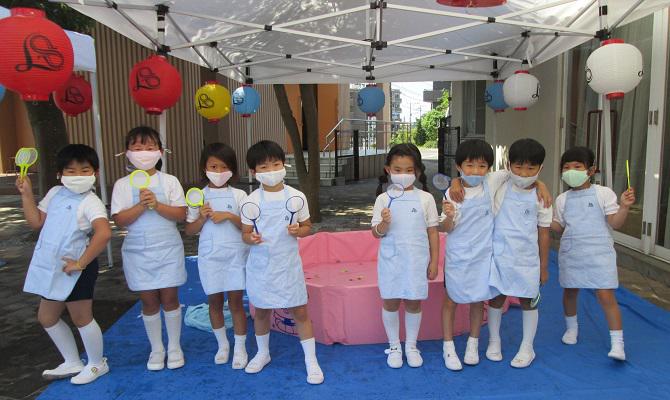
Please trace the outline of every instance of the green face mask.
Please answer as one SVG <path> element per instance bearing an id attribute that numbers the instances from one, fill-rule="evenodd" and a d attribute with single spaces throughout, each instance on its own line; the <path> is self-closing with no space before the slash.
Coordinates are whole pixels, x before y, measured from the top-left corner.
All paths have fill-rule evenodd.
<path id="1" fill-rule="evenodd" d="M 567 170 L 562 173 L 562 180 L 568 185 L 573 188 L 578 187 L 582 185 L 589 179 L 588 172 L 585 170 Z"/>

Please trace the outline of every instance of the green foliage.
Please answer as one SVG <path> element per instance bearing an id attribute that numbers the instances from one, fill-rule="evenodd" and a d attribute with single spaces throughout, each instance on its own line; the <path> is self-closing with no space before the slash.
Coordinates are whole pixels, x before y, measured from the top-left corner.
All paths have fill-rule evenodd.
<path id="1" fill-rule="evenodd" d="M 440 104 L 429 112 L 425 113 L 417 123 L 417 131 L 413 136 L 417 145 L 427 147 L 433 148 L 437 147 L 437 131 L 439 124 L 439 120 L 444 117 L 448 107 L 448 100 L 449 92 L 444 91 L 440 100 Z"/>
<path id="2" fill-rule="evenodd" d="M 41 0 L 0 0 L 0 6 L 7 8 L 20 7 L 37 8 L 45 11 L 48 19 L 59 25 L 64 29 L 78 32 L 86 34 L 90 34 L 95 21 L 64 4 L 52 3 Z"/>
<path id="3" fill-rule="evenodd" d="M 417 119 L 416 127 L 413 131 L 414 143 L 418 146 L 423 146 L 425 143 L 427 139 L 427 134 L 422 124 L 422 119 Z"/>

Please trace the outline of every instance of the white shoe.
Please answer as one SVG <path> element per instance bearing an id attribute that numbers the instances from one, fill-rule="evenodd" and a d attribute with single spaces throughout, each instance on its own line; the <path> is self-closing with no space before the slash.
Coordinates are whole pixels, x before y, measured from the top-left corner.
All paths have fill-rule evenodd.
<path id="1" fill-rule="evenodd" d="M 77 385 L 81 385 L 90 383 L 109 372 L 109 369 L 106 358 L 103 358 L 102 363 L 98 365 L 86 365 L 82 371 L 77 375 L 71 378 L 70 382 Z"/>
<path id="2" fill-rule="evenodd" d="M 248 362 L 248 355 L 245 348 L 241 348 L 240 350 L 234 350 L 233 358 L 232 363 L 232 368 L 237 370 L 242 369 L 243 369 L 247 366 Z"/>
<path id="3" fill-rule="evenodd" d="M 270 354 L 263 354 L 257 353 L 251 361 L 247 364 L 245 368 L 245 372 L 252 374 L 259 373 L 266 365 L 270 363 L 271 359 Z"/>
<path id="4" fill-rule="evenodd" d="M 578 330 L 572 329 L 567 329 L 564 334 L 562 338 L 562 342 L 565 344 L 569 345 L 573 345 L 577 344 L 578 332 Z"/>
<path id="5" fill-rule="evenodd" d="M 405 353 L 407 360 L 408 366 L 415 368 L 423 366 L 423 359 L 421 355 L 419 350 L 417 349 L 416 345 L 412 345 L 408 346 L 406 343 L 405 348 Z"/>
<path id="6" fill-rule="evenodd" d="M 495 341 L 489 341 L 488 346 L 486 352 L 486 356 L 490 361 L 494 361 L 497 362 L 502 361 L 503 357 L 501 351 L 501 341 L 497 340 Z"/>
<path id="7" fill-rule="evenodd" d="M 47 380 L 53 380 L 62 379 L 74 376 L 80 373 L 84 369 L 84 365 L 80 360 L 79 362 L 69 363 L 63 363 L 54 369 L 48 370 L 43 370 L 42 377 Z"/>
<path id="8" fill-rule="evenodd" d="M 164 369 L 165 365 L 165 356 L 166 354 L 164 350 L 162 351 L 151 352 L 147 364 L 147 369 L 151 371 L 158 371 Z"/>
<path id="9" fill-rule="evenodd" d="M 172 350 L 169 350 L 167 354 L 167 369 L 177 369 L 183 367 L 185 363 L 184 355 L 182 350 L 180 348 Z"/>
<path id="10" fill-rule="evenodd" d="M 479 364 L 478 344 L 475 342 L 468 341 L 467 346 L 466 344 L 466 349 L 463 362 L 467 365 L 473 366 Z"/>
<path id="11" fill-rule="evenodd" d="M 385 354 L 388 355 L 387 359 L 387 363 L 389 367 L 394 368 L 401 368 L 403 364 L 402 354 L 402 350 L 400 346 L 401 345 L 397 345 L 385 350 Z"/>
<path id="12" fill-rule="evenodd" d="M 316 385 L 323 383 L 324 379 L 324 375 L 317 361 L 313 359 L 313 361 L 306 363 L 307 381 L 309 384 Z"/>
<path id="13" fill-rule="evenodd" d="M 223 348 L 219 348 L 215 356 L 214 360 L 216 365 L 224 364 L 228 362 L 229 356 L 229 347 L 225 347 Z"/>
<path id="14" fill-rule="evenodd" d="M 527 349 L 525 348 L 520 348 L 518 352 L 515 356 L 513 360 L 511 361 L 510 365 L 515 368 L 525 368 L 529 367 L 535 358 L 535 354 L 532 348 Z"/>
<path id="15" fill-rule="evenodd" d="M 612 346 L 610 352 L 608 353 L 608 357 L 620 361 L 625 361 L 626 359 L 624 348 L 624 344 L 622 343 L 612 343 Z"/>
<path id="16" fill-rule="evenodd" d="M 446 368 L 453 371 L 461 371 L 463 368 L 460 359 L 459 359 L 457 354 L 451 354 L 444 352 L 443 351 L 443 356 Z"/>

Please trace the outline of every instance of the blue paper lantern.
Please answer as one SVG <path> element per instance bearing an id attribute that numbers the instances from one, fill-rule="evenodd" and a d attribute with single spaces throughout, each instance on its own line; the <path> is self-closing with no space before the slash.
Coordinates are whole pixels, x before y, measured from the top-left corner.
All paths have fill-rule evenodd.
<path id="1" fill-rule="evenodd" d="M 379 87 L 375 85 L 371 85 L 364 88 L 358 92 L 357 103 L 361 111 L 365 113 L 369 116 L 375 115 L 379 110 L 381 110 L 385 103 L 385 96 L 383 90 Z"/>
<path id="2" fill-rule="evenodd" d="M 244 85 L 233 91 L 232 100 L 233 106 L 236 112 L 242 114 L 242 117 L 249 117 L 253 114 L 255 114 L 260 106 L 260 95 L 254 88 L 248 85 Z"/>
<path id="3" fill-rule="evenodd" d="M 0 101 L 1 103 L 4 98 L 6 90 L 4 86 L 0 85 Z"/>
<path id="4" fill-rule="evenodd" d="M 496 80 L 491 84 L 487 85 L 485 92 L 485 103 L 492 109 L 496 112 L 504 112 L 509 106 L 505 102 L 503 92 L 503 88 L 504 80 Z"/>

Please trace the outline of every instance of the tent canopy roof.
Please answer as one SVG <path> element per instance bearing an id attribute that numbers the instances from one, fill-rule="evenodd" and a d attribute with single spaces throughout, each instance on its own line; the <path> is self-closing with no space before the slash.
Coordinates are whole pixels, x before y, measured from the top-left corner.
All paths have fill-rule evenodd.
<path id="1" fill-rule="evenodd" d="M 669 0 L 508 0 L 504 6 L 484 8 L 445 7 L 434 0 L 390 0 L 373 9 L 368 0 L 237 0 L 172 0 L 51 0 L 65 3 L 140 44 L 155 49 L 165 44 L 171 55 L 215 70 L 239 81 L 251 77 L 255 83 L 327 83 L 366 82 L 367 77 L 374 76 L 376 82 L 473 80 L 490 79 L 496 61 L 502 78 L 518 70 L 524 58 L 534 66 L 593 38 L 600 27 L 598 2 L 608 5 L 607 26 L 614 27 L 643 17 L 670 4 Z M 165 12 L 165 36 L 159 37 L 160 15 Z"/>

